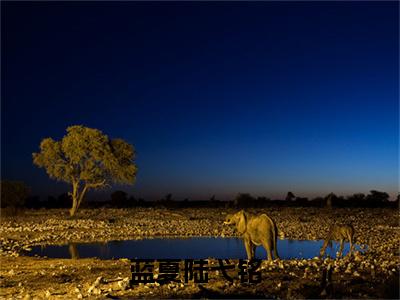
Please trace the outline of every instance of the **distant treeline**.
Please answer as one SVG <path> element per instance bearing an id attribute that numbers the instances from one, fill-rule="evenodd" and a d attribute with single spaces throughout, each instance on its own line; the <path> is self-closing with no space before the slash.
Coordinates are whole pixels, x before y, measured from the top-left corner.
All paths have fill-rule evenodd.
<path id="1" fill-rule="evenodd" d="M 311 199 L 295 196 L 292 192 L 288 192 L 285 199 L 277 200 L 273 200 L 266 197 L 254 197 L 248 193 L 238 193 L 234 200 L 228 201 L 222 201 L 213 196 L 207 200 L 191 200 L 187 199 L 180 201 L 174 200 L 172 194 L 168 194 L 158 201 L 146 201 L 141 198 L 137 198 L 130 196 L 124 191 L 115 191 L 110 195 L 110 199 L 106 201 L 87 201 L 82 204 L 82 207 L 91 208 L 98 208 L 102 207 L 115 208 L 154 207 L 179 208 L 192 207 L 214 207 L 237 208 L 254 208 L 277 207 L 365 207 L 389 207 L 398 208 L 400 196 L 398 195 L 396 201 L 389 201 L 389 195 L 383 192 L 372 190 L 369 194 L 365 195 L 361 193 L 354 194 L 346 197 L 336 195 L 332 193 L 324 197 L 318 197 Z M 56 197 L 50 196 L 46 199 L 42 199 L 37 196 L 29 196 L 29 190 L 22 182 L 2 181 L 1 186 L 1 207 L 40 209 L 38 208 L 70 208 L 72 201 L 71 197 L 68 193 L 64 193 Z"/>

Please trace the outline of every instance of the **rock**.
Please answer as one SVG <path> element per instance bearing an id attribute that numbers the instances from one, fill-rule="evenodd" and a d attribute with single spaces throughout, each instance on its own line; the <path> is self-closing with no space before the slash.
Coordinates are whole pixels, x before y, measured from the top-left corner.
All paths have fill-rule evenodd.
<path id="1" fill-rule="evenodd" d="M 92 294 L 97 295 L 99 294 L 96 294 L 98 289 L 96 288 L 100 285 L 102 278 L 102 276 L 99 276 L 95 281 L 92 286 L 89 287 L 88 291 L 87 291 L 90 296 Z"/>
<path id="2" fill-rule="evenodd" d="M 130 281 L 129 277 L 125 277 L 123 280 L 118 282 L 118 285 L 121 290 L 126 290 L 130 285 Z"/>
<path id="3" fill-rule="evenodd" d="M 101 294 L 101 290 L 98 288 L 93 288 L 89 294 L 90 295 L 100 295 Z"/>
<path id="4" fill-rule="evenodd" d="M 95 281 L 93 285 L 97 287 L 102 281 L 103 277 L 102 279 L 102 276 L 99 276 Z"/>

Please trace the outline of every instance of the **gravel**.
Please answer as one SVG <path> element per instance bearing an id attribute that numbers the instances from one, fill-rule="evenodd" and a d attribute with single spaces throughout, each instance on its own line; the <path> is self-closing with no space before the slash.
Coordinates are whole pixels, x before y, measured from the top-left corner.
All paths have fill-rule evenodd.
<path id="1" fill-rule="evenodd" d="M 320 291 L 322 271 L 331 265 L 335 285 L 335 297 L 339 291 L 347 297 L 360 298 L 385 297 L 384 290 L 391 278 L 398 278 L 400 267 L 399 251 L 400 239 L 399 212 L 394 209 L 335 209 L 331 210 L 312 208 L 268 208 L 249 210 L 253 213 L 267 213 L 276 221 L 280 238 L 307 240 L 323 239 L 332 223 L 351 223 L 355 229 L 356 243 L 367 245 L 367 251 L 359 252 L 341 259 L 300 259 L 273 261 L 263 261 L 261 268 L 264 277 L 271 278 L 270 283 L 265 283 L 251 287 L 250 296 L 262 293 L 287 298 L 330 297 L 328 286 Z M 155 237 L 236 236 L 235 230 L 222 224 L 227 213 L 233 213 L 237 211 L 233 209 L 206 208 L 196 209 L 135 208 L 137 209 L 110 209 L 80 210 L 76 218 L 70 219 L 67 210 L 50 210 L 28 211 L 16 217 L 2 217 L 0 232 L 0 257 L 18 257 L 22 250 L 28 251 L 33 245 L 46 245 L 65 244 L 69 242 L 85 242 L 138 239 Z M 108 278 L 108 284 L 100 277 L 88 284 L 85 290 L 75 287 L 71 292 L 76 297 L 105 295 L 115 291 L 133 297 L 181 297 L 197 295 L 212 297 L 212 293 L 219 292 L 225 294 L 240 294 L 240 288 L 218 281 L 211 283 L 213 291 L 180 285 L 170 286 L 145 285 L 132 289 L 128 287 L 128 277 L 124 276 L 118 279 Z M 18 276 L 18 271 L 10 265 L 1 269 L 0 276 Z M 46 297 L 54 295 L 54 291 L 46 290 L 41 293 Z M 54 273 L 65 271 L 62 264 Z M 249 293 L 249 289 L 242 292 Z"/>

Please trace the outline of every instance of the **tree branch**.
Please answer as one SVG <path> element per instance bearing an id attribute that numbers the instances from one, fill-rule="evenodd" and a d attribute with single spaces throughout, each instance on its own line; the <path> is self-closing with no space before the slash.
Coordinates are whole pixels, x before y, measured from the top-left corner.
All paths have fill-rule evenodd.
<path id="1" fill-rule="evenodd" d="M 88 183 L 85 185 L 85 189 L 86 187 L 89 188 L 95 188 L 99 187 L 106 186 L 105 182 L 107 181 L 105 180 L 102 181 L 97 183 Z"/>
<path id="2" fill-rule="evenodd" d="M 79 207 L 86 192 L 88 188 L 88 187 L 89 186 L 85 185 L 80 194 L 78 200 L 78 207 Z"/>

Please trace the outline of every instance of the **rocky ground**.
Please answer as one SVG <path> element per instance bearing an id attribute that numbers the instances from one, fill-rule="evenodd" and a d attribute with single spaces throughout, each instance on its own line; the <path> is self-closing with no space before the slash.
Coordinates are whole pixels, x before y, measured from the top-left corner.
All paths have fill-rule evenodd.
<path id="1" fill-rule="evenodd" d="M 263 261 L 261 269 L 263 282 L 255 284 L 243 284 L 235 280 L 232 284 L 224 279 L 218 271 L 213 271 L 207 284 L 184 284 L 180 282 L 166 285 L 148 284 L 129 287 L 130 265 L 129 260 L 67 259 L 52 259 L 22 256 L 23 250 L 28 250 L 33 245 L 65 244 L 69 242 L 84 242 L 135 239 L 150 237 L 235 236 L 234 229 L 222 225 L 226 213 L 232 213 L 237 210 L 215 209 L 183 209 L 171 210 L 159 208 L 139 208 L 135 209 L 110 209 L 80 210 L 76 218 L 69 218 L 67 210 L 49 210 L 27 211 L 15 217 L 2 216 L 0 234 L 0 298 L 81 298 L 85 297 L 112 298 L 259 298 L 398 298 L 400 261 L 399 254 L 400 239 L 399 212 L 394 209 L 339 209 L 329 210 L 313 208 L 277 208 L 250 210 L 254 213 L 267 213 L 277 222 L 280 238 L 299 239 L 323 239 L 327 232 L 329 225 L 334 221 L 347 223 L 351 222 L 355 228 L 357 243 L 368 245 L 368 251 L 339 259 L 284 260 L 271 262 Z M 332 278 L 328 284 L 321 282 L 327 269 L 332 269 Z M 211 264 L 217 264 L 216 260 L 211 260 Z"/>

